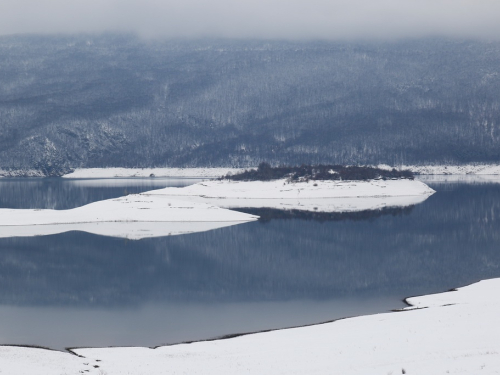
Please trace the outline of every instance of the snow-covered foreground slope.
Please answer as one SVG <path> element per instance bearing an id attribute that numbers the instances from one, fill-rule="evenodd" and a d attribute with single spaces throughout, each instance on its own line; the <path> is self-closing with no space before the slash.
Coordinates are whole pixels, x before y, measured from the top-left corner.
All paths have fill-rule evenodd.
<path id="1" fill-rule="evenodd" d="M 256 216 L 241 213 L 220 208 L 212 205 L 175 200 L 165 196 L 157 196 L 153 197 L 136 194 L 114 199 L 95 202 L 81 207 L 67 210 L 0 209 L 0 237 L 25 236 L 45 235 L 77 230 L 98 234 L 133 239 L 198 232 L 255 220 Z"/>
<path id="2" fill-rule="evenodd" d="M 272 181 L 254 181 L 246 182 L 224 180 L 218 181 L 208 181 L 181 188 L 168 188 L 142 193 L 149 196 L 167 196 L 178 199 L 184 199 L 195 202 L 203 202 L 227 208 L 261 208 L 292 209 L 323 212 L 347 212 L 378 209 L 385 207 L 407 206 L 420 203 L 435 192 L 421 181 L 401 180 L 341 181 L 315 181 L 291 183 L 283 179 Z"/>
<path id="3" fill-rule="evenodd" d="M 407 299 L 413 306 L 401 311 L 339 320 L 334 322 L 305 327 L 253 334 L 229 339 L 161 347 L 154 349 L 140 347 L 120 348 L 86 348 L 73 350 L 80 356 L 30 348 L 0 347 L 0 370 L 12 375 L 25 374 L 77 374 L 88 369 L 88 374 L 124 375 L 129 374 L 139 375 L 174 374 L 343 374 L 497 374 L 500 370 L 500 326 L 497 321 L 500 314 L 500 301 L 496 297 L 500 291 L 500 279 L 491 279 L 449 292 Z"/>
<path id="4" fill-rule="evenodd" d="M 223 176 L 229 173 L 235 174 L 243 171 L 243 169 L 231 168 L 82 168 L 61 177 L 68 178 L 108 178 L 143 177 L 149 177 L 153 175 L 155 177 L 182 177 L 187 178 L 191 177 L 198 178 L 213 178 Z"/>

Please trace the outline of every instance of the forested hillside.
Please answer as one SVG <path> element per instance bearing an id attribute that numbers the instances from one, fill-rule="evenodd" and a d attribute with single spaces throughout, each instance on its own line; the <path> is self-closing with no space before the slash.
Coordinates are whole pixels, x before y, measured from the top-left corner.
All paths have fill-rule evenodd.
<path id="1" fill-rule="evenodd" d="M 208 40 L 200 41 L 146 41 L 130 36 L 103 35 L 99 36 L 9 36 L 0 38 L 0 169 L 37 169 L 54 176 L 75 167 L 208 166 L 254 166 L 265 160 L 273 164 L 371 164 L 496 162 L 500 160 L 500 43 L 431 39 L 384 43 L 360 43 Z"/>

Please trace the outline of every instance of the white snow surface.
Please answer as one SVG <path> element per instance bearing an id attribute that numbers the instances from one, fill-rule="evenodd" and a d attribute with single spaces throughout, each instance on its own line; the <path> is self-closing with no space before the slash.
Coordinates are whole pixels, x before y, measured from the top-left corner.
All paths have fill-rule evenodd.
<path id="1" fill-rule="evenodd" d="M 195 202 L 203 202 L 227 208 L 258 208 L 295 209 L 307 211 L 328 212 L 347 212 L 378 209 L 385 207 L 402 207 L 420 203 L 435 192 L 421 181 L 402 180 L 338 181 L 325 181 L 291 182 L 283 179 L 271 181 L 236 181 L 222 180 L 202 182 L 182 188 L 167 188 L 150 191 L 142 194 L 150 196 L 167 196 L 177 199 L 184 199 Z"/>
<path id="2" fill-rule="evenodd" d="M 155 177 L 182 177 L 187 178 L 191 177 L 196 178 L 214 178 L 224 176 L 229 173 L 234 174 L 244 171 L 244 169 L 236 168 L 82 168 L 77 170 L 61 177 L 68 178 L 116 178 L 139 177 L 150 177 L 152 174 Z"/>
<path id="3" fill-rule="evenodd" d="M 0 237 L 44 235 L 64 232 L 72 230 L 79 230 L 99 234 L 132 239 L 189 233 L 203 231 L 250 221 L 257 220 L 256 216 L 228 210 L 208 204 L 181 201 L 165 196 L 147 196 L 138 194 L 118 198 L 100 201 L 76 208 L 67 210 L 35 209 L 0 209 Z"/>
<path id="4" fill-rule="evenodd" d="M 492 279 L 479 282 L 454 291 L 407 299 L 413 306 L 399 311 L 345 319 L 323 324 L 247 335 L 229 339 L 161 347 L 154 349 L 139 347 L 113 348 L 83 348 L 74 350 L 81 358 L 74 355 L 28 348 L 0 347 L 0 370 L 13 375 L 24 374 L 77 374 L 84 369 L 90 374 L 124 375 L 197 374 L 215 375 L 232 374 L 403 374 L 453 374 L 498 374 L 500 370 L 500 326 L 497 321 L 500 314 L 500 301 L 497 297 L 500 291 L 500 279 Z"/>

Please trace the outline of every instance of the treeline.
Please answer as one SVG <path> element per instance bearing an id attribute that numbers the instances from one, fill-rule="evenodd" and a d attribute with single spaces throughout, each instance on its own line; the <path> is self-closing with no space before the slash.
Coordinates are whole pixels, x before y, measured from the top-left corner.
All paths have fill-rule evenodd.
<path id="1" fill-rule="evenodd" d="M 237 181 L 268 181 L 286 178 L 292 181 L 327 180 L 360 180 L 383 179 L 414 179 L 413 173 L 408 170 L 387 170 L 373 167 L 363 166 L 321 165 L 282 166 L 272 167 L 269 163 L 261 162 L 257 169 L 250 169 L 238 174 L 231 175 L 231 173 L 222 178 Z"/>

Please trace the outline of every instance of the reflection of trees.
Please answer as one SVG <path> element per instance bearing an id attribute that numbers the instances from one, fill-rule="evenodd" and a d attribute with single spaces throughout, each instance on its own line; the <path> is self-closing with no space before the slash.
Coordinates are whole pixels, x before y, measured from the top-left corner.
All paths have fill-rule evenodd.
<path id="1" fill-rule="evenodd" d="M 277 219 L 288 220 L 292 219 L 311 220 L 322 222 L 329 221 L 340 221 L 349 220 L 353 221 L 372 220 L 386 215 L 397 216 L 409 215 L 413 209 L 414 205 L 410 206 L 404 207 L 387 207 L 375 210 L 367 210 L 352 212 L 325 212 L 298 210 L 283 210 L 271 208 L 235 208 L 234 210 L 259 216 L 260 217 L 259 221 L 265 223 Z"/>

